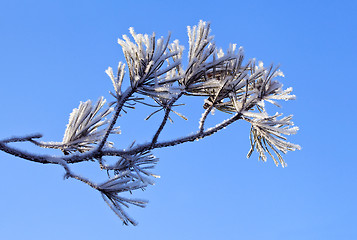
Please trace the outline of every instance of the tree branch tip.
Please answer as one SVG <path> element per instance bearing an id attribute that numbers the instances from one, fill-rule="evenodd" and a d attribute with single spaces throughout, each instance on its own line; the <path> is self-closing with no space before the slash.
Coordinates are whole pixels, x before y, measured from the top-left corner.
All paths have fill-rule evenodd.
<path id="1" fill-rule="evenodd" d="M 36 133 L 36 134 L 31 135 L 28 137 L 35 138 L 42 138 L 43 136 L 44 135 L 40 133 Z"/>

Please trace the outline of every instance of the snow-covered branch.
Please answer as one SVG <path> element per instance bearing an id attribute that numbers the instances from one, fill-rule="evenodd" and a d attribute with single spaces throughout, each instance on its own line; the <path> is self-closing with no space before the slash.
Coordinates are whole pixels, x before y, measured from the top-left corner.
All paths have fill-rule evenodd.
<path id="1" fill-rule="evenodd" d="M 299 145 L 288 142 L 285 135 L 295 134 L 298 129 L 291 121 L 292 116 L 284 117 L 280 114 L 269 115 L 265 107 L 265 103 L 271 103 L 279 107 L 278 100 L 292 100 L 296 97 L 291 94 L 292 88 L 283 89 L 283 85 L 279 79 L 285 75 L 278 68 L 272 65 L 266 68 L 260 60 L 257 65 L 255 59 L 245 60 L 244 49 L 232 43 L 226 51 L 216 48 L 209 23 L 201 20 L 197 26 L 188 27 L 188 64 L 184 67 L 182 60 L 184 47 L 176 40 L 170 43 L 170 36 L 157 38 L 155 34 L 136 34 L 133 28 L 129 29 L 132 38 L 125 35 L 118 42 L 122 48 L 126 63 L 119 62 L 116 75 L 110 67 L 105 71 L 113 84 L 113 90 L 109 92 L 114 99 L 107 104 L 102 96 L 94 105 L 91 100 L 79 104 L 70 115 L 68 124 L 61 142 L 40 142 L 41 134 L 36 134 L 20 137 L 11 137 L 0 141 L 0 150 L 16 157 L 43 164 L 57 164 L 64 168 L 66 178 L 72 178 L 80 181 L 100 192 L 104 200 L 124 224 L 137 224 L 124 210 L 131 205 L 145 207 L 148 201 L 127 197 L 125 193 L 134 194 L 136 190 L 145 188 L 154 184 L 154 178 L 160 177 L 152 172 L 158 160 L 152 153 L 155 149 L 169 147 L 205 138 L 241 120 L 251 123 L 250 140 L 252 146 L 247 156 L 250 157 L 256 149 L 261 160 L 267 161 L 267 153 L 277 165 L 287 166 L 281 154 L 300 149 Z M 157 123 L 158 129 L 149 135 L 150 141 L 142 144 L 132 144 L 126 149 L 110 141 L 112 136 L 119 133 L 120 120 L 126 112 L 134 109 L 135 104 L 142 104 L 155 110 L 145 119 L 151 121 L 151 116 L 163 111 L 162 120 Z M 202 114 L 198 122 L 198 130 L 194 133 L 169 140 L 161 140 L 161 136 L 173 113 L 187 120 L 184 115 L 175 111 L 177 106 L 185 104 L 185 98 L 205 98 L 202 105 Z M 79 164 L 88 161 L 97 162 L 100 169 L 106 172 L 107 180 L 99 184 L 92 180 L 75 174 L 70 168 L 70 164 Z M 20 145 L 24 142 L 29 142 L 41 148 L 61 149 L 58 156 L 30 153 L 12 145 Z M 210 113 L 217 110 L 229 115 L 227 119 L 212 127 L 206 127 Z M 128 74 L 127 89 L 123 89 L 126 70 Z"/>

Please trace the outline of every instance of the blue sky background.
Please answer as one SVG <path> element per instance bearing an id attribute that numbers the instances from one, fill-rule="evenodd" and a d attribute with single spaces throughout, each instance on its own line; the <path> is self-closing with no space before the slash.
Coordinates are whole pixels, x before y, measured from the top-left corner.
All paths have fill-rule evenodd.
<path id="1" fill-rule="evenodd" d="M 293 87 L 298 100 L 284 103 L 282 109 L 271 109 L 271 113 L 280 112 L 294 115 L 294 121 L 301 129 L 290 141 L 300 144 L 303 150 L 286 154 L 287 168 L 275 167 L 271 159 L 266 163 L 258 162 L 256 153 L 250 160 L 245 157 L 249 149 L 249 126 L 240 121 L 208 139 L 154 152 L 161 160 L 155 172 L 162 176 L 153 187 L 134 196 L 148 199 L 150 203 L 146 209 L 131 207 L 127 212 L 140 223 L 137 227 L 125 227 L 104 202 L 97 192 L 74 180 L 63 181 L 63 169 L 58 166 L 44 166 L 0 153 L 0 180 L 2 184 L 0 202 L 0 239 L 174 239 L 282 239 L 286 240 L 333 239 L 357 239 L 356 216 L 357 188 L 356 135 L 356 109 L 357 3 L 353 1 L 184 1 L 18 1 L 0 1 L 0 104 L 2 112 L 0 120 L 0 138 L 39 132 L 44 134 L 44 141 L 61 141 L 70 112 L 81 102 L 103 96 L 110 99 L 111 82 L 103 71 L 109 66 L 116 67 L 119 60 L 125 60 L 116 39 L 127 32 L 132 25 L 138 33 L 155 33 L 166 36 L 169 30 L 187 48 L 186 25 L 196 25 L 200 19 L 210 21 L 217 45 L 226 49 L 231 42 L 245 47 L 246 57 L 262 60 L 267 64 L 280 63 L 285 76 L 284 85 Z M 116 141 L 116 146 L 125 148 L 135 138 L 139 143 L 150 139 L 159 119 L 159 114 L 145 123 L 144 119 L 150 109 L 140 106 L 119 121 L 123 134 Z M 161 139 L 184 135 L 195 130 L 202 110 L 202 100 L 194 101 L 190 98 L 190 105 L 176 109 L 190 119 L 186 121 L 174 116 L 175 123 L 167 128 Z M 81 173 L 101 179 L 93 162 L 82 169 L 75 167 Z M 34 152 L 42 152 L 30 145 L 23 144 L 24 148 Z M 223 115 L 217 114 L 217 119 L 222 119 Z"/>

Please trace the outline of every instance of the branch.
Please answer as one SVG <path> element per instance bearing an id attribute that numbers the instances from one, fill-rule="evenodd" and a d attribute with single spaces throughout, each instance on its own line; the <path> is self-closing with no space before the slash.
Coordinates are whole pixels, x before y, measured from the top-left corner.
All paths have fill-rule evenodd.
<path id="1" fill-rule="evenodd" d="M 183 92 L 181 92 L 177 97 L 172 99 L 169 104 L 165 107 L 165 114 L 163 119 L 159 127 L 152 140 L 151 144 L 152 148 L 156 143 L 160 134 L 162 131 L 167 122 L 168 118 L 169 120 L 169 115 L 172 110 L 172 107 L 175 102 L 183 95 Z"/>
<path id="2" fill-rule="evenodd" d="M 37 133 L 39 134 L 32 134 L 27 136 L 21 137 L 13 137 L 0 141 L 1 142 L 5 143 L 24 142 L 28 141 L 36 145 L 37 146 L 44 148 L 60 149 L 63 145 L 61 142 L 51 142 L 45 143 L 47 142 L 40 142 L 33 139 L 38 138 L 42 138 L 43 136 L 44 135 Z"/>
<path id="3" fill-rule="evenodd" d="M 19 150 L 15 148 L 9 146 L 5 143 L 4 142 L 0 142 L 0 150 L 5 152 L 11 155 L 24 159 L 31 161 L 40 163 L 45 164 L 53 163 L 54 162 L 47 160 L 51 158 L 51 156 L 45 155 L 37 155 L 26 152 L 22 150 Z"/>
<path id="4" fill-rule="evenodd" d="M 99 158 L 103 156 L 120 156 L 137 153 L 152 149 L 173 146 L 187 142 L 190 142 L 207 137 L 228 126 L 234 122 L 242 118 L 242 113 L 237 113 L 232 117 L 213 127 L 206 130 L 202 132 L 198 131 L 197 133 L 184 137 L 175 140 L 159 142 L 159 143 L 152 144 L 152 142 L 144 144 L 139 145 L 129 150 L 115 150 L 111 149 L 103 150 L 94 149 L 80 154 L 72 154 L 67 156 L 59 157 L 55 157 L 47 155 L 37 155 L 33 154 L 7 146 L 5 143 L 0 142 L 0 150 L 8 153 L 15 156 L 28 160 L 44 164 L 59 164 L 53 161 L 49 161 L 48 159 L 63 159 L 66 163 L 71 164 L 77 163 L 93 159 L 94 158 Z"/>
<path id="5" fill-rule="evenodd" d="M 169 104 L 171 105 L 166 107 L 164 117 L 159 127 L 152 140 L 151 144 L 152 148 L 156 143 L 160 134 L 161 133 L 163 129 L 166 124 L 169 117 L 170 111 L 171 113 L 171 108 L 172 104 Z"/>
<path id="6" fill-rule="evenodd" d="M 109 149 L 107 150 L 103 150 L 100 155 L 107 156 L 119 156 L 138 153 L 139 152 L 141 152 L 152 149 L 173 146 L 187 142 L 190 142 L 207 137 L 228 126 L 234 122 L 242 118 L 242 114 L 241 113 L 237 113 L 232 117 L 222 122 L 214 127 L 210 128 L 205 131 L 202 132 L 198 131 L 197 133 L 184 137 L 175 140 L 167 141 L 160 142 L 153 145 L 150 143 L 143 144 L 139 145 L 136 147 L 129 150 L 113 150 Z"/>
<path id="7" fill-rule="evenodd" d="M 21 142 L 30 141 L 35 138 L 41 138 L 42 136 L 42 134 L 34 134 L 30 135 L 22 137 L 13 137 L 0 141 L 1 142 L 6 143 L 17 142 Z"/>
<path id="8" fill-rule="evenodd" d="M 68 179 L 69 178 L 73 178 L 78 180 L 84 183 L 85 183 L 95 189 L 99 190 L 98 186 L 86 178 L 85 178 L 73 173 L 68 166 L 67 162 L 66 162 L 62 159 L 57 158 L 53 157 L 49 157 L 48 160 L 53 163 L 61 165 L 65 169 L 66 173 L 65 172 L 64 178 Z"/>
<path id="9" fill-rule="evenodd" d="M 110 123 L 105 135 L 99 144 L 97 148 L 97 151 L 101 151 L 101 150 L 104 146 L 111 132 L 114 127 L 122 109 L 125 103 L 129 98 L 135 91 L 136 90 L 131 87 L 127 87 L 129 88 L 126 90 L 118 101 L 116 106 L 116 110 Z"/>
<path id="10" fill-rule="evenodd" d="M 202 133 L 203 133 L 204 129 L 204 126 L 206 119 L 208 115 L 212 110 L 214 106 L 215 105 L 212 105 L 206 109 L 202 114 L 202 116 L 200 120 L 199 121 L 199 132 Z"/>
<path id="11" fill-rule="evenodd" d="M 63 160 L 63 164 L 61 163 L 57 163 L 63 166 L 66 172 L 66 175 L 65 173 L 64 178 L 73 178 L 87 184 L 88 185 L 95 189 L 100 191 L 98 185 L 92 182 L 86 178 L 85 178 L 73 173 L 65 162 Z"/>
<path id="12" fill-rule="evenodd" d="M 66 161 L 64 159 L 47 155 L 38 155 L 32 154 L 9 146 L 5 143 L 15 142 L 34 141 L 31 139 L 35 138 L 39 138 L 43 136 L 40 134 L 34 134 L 29 136 L 21 137 L 14 137 L 0 141 L 0 150 L 17 157 L 28 160 L 34 162 L 45 164 L 57 164 L 63 166 L 66 172 L 65 174 L 65 178 L 73 178 L 83 182 L 87 184 L 93 188 L 98 189 L 97 185 L 93 183 L 89 180 L 73 173 L 68 166 Z"/>
<path id="13" fill-rule="evenodd" d="M 62 148 L 64 144 L 60 142 L 39 142 L 35 140 L 31 139 L 28 140 L 28 141 L 42 148 L 60 149 L 62 149 Z"/>
<path id="14" fill-rule="evenodd" d="M 131 27 L 130 32 L 135 42 L 124 35 L 122 40 L 117 40 L 123 49 L 129 71 L 130 85 L 123 94 L 121 90 L 124 76 L 124 64 L 119 63 L 116 79 L 111 68 L 106 71 L 113 83 L 115 93 L 111 93 L 117 100 L 110 104 L 116 106 L 99 113 L 105 102 L 102 96 L 93 107 L 91 100 L 81 103 L 71 114 L 62 142 L 42 142 L 36 139 L 43 137 L 40 133 L 21 137 L 12 137 L 0 141 L 0 150 L 14 156 L 27 160 L 44 164 L 60 164 L 65 170 L 64 178 L 74 178 L 101 192 L 103 198 L 124 223 L 136 225 L 136 222 L 125 213 L 124 208 L 131 204 L 144 208 L 148 201 L 137 199 L 131 199 L 121 196 L 121 193 L 134 191 L 155 183 L 149 177 L 160 177 L 150 172 L 159 159 L 150 153 L 152 149 L 168 147 L 194 141 L 210 136 L 242 118 L 251 123 L 251 148 L 247 157 L 256 149 L 260 158 L 265 161 L 267 152 L 277 164 L 286 165 L 280 154 L 300 149 L 300 146 L 286 141 L 285 135 L 295 134 L 298 128 L 293 126 L 290 116 L 278 119 L 281 115 L 268 116 L 263 103 L 268 102 L 279 106 L 274 100 L 290 100 L 296 98 L 291 94 L 292 88 L 282 89 L 283 85 L 274 78 L 284 76 L 282 72 L 272 66 L 266 69 L 260 61 L 256 67 L 255 60 L 249 61 L 247 65 L 242 65 L 244 55 L 242 47 L 236 54 L 236 44 L 231 45 L 226 54 L 217 49 L 210 34 L 210 24 L 200 20 L 199 26 L 188 27 L 189 45 L 188 67 L 184 70 L 181 63 L 183 47 L 176 41 L 168 47 L 169 39 L 160 38 L 156 42 L 155 33 L 151 36 L 136 34 Z M 164 110 L 164 117 L 150 142 L 134 146 L 134 143 L 127 149 L 117 149 L 105 147 L 110 145 L 108 138 L 110 134 L 115 133 L 115 124 L 125 107 L 134 108 L 135 103 L 143 99 L 133 96 L 135 93 L 145 95 L 155 100 L 159 105 L 160 109 L 150 114 L 148 118 L 159 111 Z M 208 97 L 205 101 L 197 132 L 171 140 L 157 142 L 167 122 L 171 111 L 186 119 L 186 118 L 173 110 L 174 104 L 184 94 L 190 96 L 201 96 Z M 109 180 L 101 184 L 97 184 L 72 172 L 68 164 L 70 164 L 98 160 L 100 167 L 107 171 Z M 11 146 L 15 142 L 29 142 L 43 148 L 61 149 L 65 155 L 54 156 L 29 153 Z M 213 127 L 204 129 L 209 113 L 215 109 L 234 115 Z M 104 156 L 119 157 L 113 165 L 106 165 Z M 113 112 L 110 122 L 104 118 Z M 97 129 L 107 123 L 106 128 Z M 277 155 L 278 159 L 274 159 L 273 152 Z M 141 102 L 146 105 L 153 106 L 149 104 Z"/>

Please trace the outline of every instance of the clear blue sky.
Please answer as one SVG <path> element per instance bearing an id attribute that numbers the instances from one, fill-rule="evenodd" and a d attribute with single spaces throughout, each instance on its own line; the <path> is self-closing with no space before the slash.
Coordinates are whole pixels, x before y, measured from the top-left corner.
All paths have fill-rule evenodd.
<path id="1" fill-rule="evenodd" d="M 125 227 L 106 205 L 97 192 L 74 180 L 63 180 L 63 169 L 58 166 L 46 166 L 30 162 L 1 153 L 0 239 L 143 239 L 242 239 L 303 240 L 357 239 L 356 216 L 357 189 L 356 124 L 356 99 L 357 5 L 355 1 L 181 1 L 13 1 L 0 1 L 0 105 L 2 110 L 0 138 L 42 132 L 46 141 L 61 141 L 69 114 L 80 102 L 102 96 L 110 98 L 111 83 L 103 71 L 109 66 L 116 67 L 118 60 L 125 60 L 116 39 L 127 32 L 131 25 L 137 32 L 167 35 L 168 31 L 187 47 L 186 26 L 197 24 L 200 19 L 211 22 L 217 45 L 227 49 L 229 42 L 244 46 L 247 57 L 263 60 L 267 64 L 280 63 L 285 76 L 284 85 L 293 87 L 298 100 L 282 104 L 284 108 L 271 110 L 294 115 L 294 122 L 302 129 L 288 140 L 302 145 L 302 150 L 286 154 L 287 168 L 275 167 L 271 159 L 266 163 L 258 162 L 256 154 L 250 160 L 245 157 L 249 147 L 249 125 L 240 122 L 207 139 L 154 152 L 161 160 L 155 171 L 161 176 L 156 185 L 137 195 L 150 201 L 146 209 L 131 207 L 127 212 L 140 223 L 137 227 Z M 117 142 L 117 147 L 126 147 L 131 140 L 146 141 L 151 137 L 150 127 L 159 120 L 159 116 L 144 124 L 146 108 L 140 107 L 121 120 L 123 135 Z M 201 108 L 182 107 L 181 112 L 191 118 L 186 122 L 177 118 L 162 137 L 170 138 L 194 131 Z M 96 174 L 89 163 L 83 174 Z M 35 147 L 23 144 L 30 151 L 39 152 Z"/>

